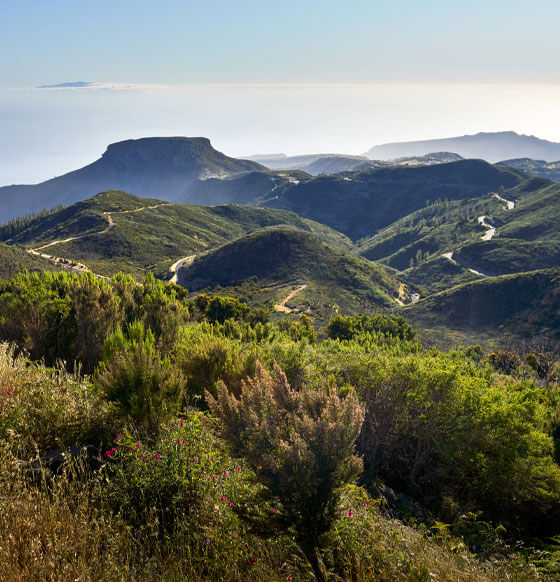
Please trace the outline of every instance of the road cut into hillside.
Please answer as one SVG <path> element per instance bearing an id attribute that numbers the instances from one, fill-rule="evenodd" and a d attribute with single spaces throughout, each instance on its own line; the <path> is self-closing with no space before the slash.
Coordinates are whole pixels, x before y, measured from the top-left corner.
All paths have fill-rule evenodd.
<path id="1" fill-rule="evenodd" d="M 295 295 L 304 290 L 307 286 L 307 284 L 303 284 L 297 288 L 293 291 L 278 304 L 275 307 L 276 310 L 280 312 L 290 313 L 294 312 L 294 309 L 290 308 L 286 305 L 288 301 L 290 301 Z"/>
<path id="2" fill-rule="evenodd" d="M 475 269 L 459 258 L 454 256 L 454 252 L 449 252 L 441 255 L 456 265 L 457 265 L 467 269 L 467 270 L 476 275 L 482 277 L 490 277 L 491 275 Z M 480 238 L 484 241 L 489 241 L 493 238 L 497 231 L 496 227 L 486 221 L 486 215 L 482 215 L 477 218 L 477 223 L 489 230 Z M 515 208 L 515 202 L 506 199 L 500 196 L 499 194 L 492 192 L 491 195 L 506 204 L 506 210 L 511 210 Z"/>

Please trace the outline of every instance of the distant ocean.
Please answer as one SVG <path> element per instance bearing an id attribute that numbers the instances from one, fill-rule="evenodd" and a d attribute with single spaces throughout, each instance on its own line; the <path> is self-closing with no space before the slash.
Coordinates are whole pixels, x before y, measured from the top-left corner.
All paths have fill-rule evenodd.
<path id="1" fill-rule="evenodd" d="M 512 130 L 560 142 L 560 116 L 556 113 L 560 102 L 560 85 L 438 85 L 434 84 L 262 85 L 187 85 L 181 86 L 102 84 L 85 82 L 73 87 L 53 88 L 0 89 L 0 185 L 38 182 L 80 167 L 98 158 L 109 143 L 130 138 L 177 135 L 209 137 L 216 148 L 231 156 L 284 152 L 290 155 L 321 152 L 359 154 L 380 143 L 455 136 L 482 131 Z"/>

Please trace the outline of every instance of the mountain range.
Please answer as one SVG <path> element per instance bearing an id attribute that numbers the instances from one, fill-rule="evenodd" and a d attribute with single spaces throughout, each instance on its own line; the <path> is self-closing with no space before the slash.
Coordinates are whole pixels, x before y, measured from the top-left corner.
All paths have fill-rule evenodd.
<path id="1" fill-rule="evenodd" d="M 70 269 L 109 277 L 121 270 L 141 279 L 147 271 L 162 279 L 177 281 L 193 293 L 230 294 L 256 305 L 278 305 L 289 296 L 291 306 L 323 323 L 335 313 L 359 313 L 378 310 L 401 312 L 427 332 L 431 329 L 443 343 L 460 334 L 489 342 L 501 335 L 538 333 L 539 328 L 560 337 L 560 319 L 555 312 L 555 288 L 560 260 L 560 185 L 537 175 L 525 159 L 520 168 L 511 167 L 516 160 L 494 165 L 479 159 L 461 159 L 441 154 L 316 176 L 299 169 L 271 170 L 255 161 L 230 158 L 214 150 L 208 140 L 201 138 L 149 138 L 112 144 L 102 158 L 89 166 L 44 184 L 0 189 L 0 197 L 20 209 L 24 194 L 29 191 L 38 208 L 62 202 L 70 205 L 12 220 L 0 227 L 0 276 L 10 276 L 19 270 Z M 141 197 L 113 189 L 90 195 L 88 189 L 105 184 L 126 184 L 141 191 Z"/>
<path id="2" fill-rule="evenodd" d="M 417 141 L 389 143 L 375 146 L 368 150 L 364 155 L 369 158 L 378 160 L 393 159 L 408 156 L 420 156 L 435 152 L 446 151 L 458 154 L 465 158 L 481 158 L 493 163 L 503 160 L 517 158 L 532 158 L 551 162 L 560 159 L 560 143 L 540 139 L 534 136 L 521 135 L 511 131 L 503 132 L 482 132 L 472 135 L 448 138 Z"/>

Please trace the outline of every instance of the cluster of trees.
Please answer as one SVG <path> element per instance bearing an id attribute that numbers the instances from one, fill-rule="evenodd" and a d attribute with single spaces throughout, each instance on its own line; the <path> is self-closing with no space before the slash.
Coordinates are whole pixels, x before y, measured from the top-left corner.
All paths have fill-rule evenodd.
<path id="1" fill-rule="evenodd" d="M 179 415 L 190 414 L 189 426 L 214 443 L 215 455 L 208 450 L 191 454 L 189 462 L 207 457 L 210 474 L 203 478 L 191 466 L 168 464 L 169 471 L 183 472 L 192 510 L 176 504 L 181 479 L 159 473 L 146 477 L 146 469 L 116 463 L 113 491 L 130 491 L 122 480 L 135 483 L 155 511 L 158 535 L 169 536 L 169 529 L 178 525 L 165 513 L 171 507 L 183 524 L 211 491 L 199 489 L 212 477 L 213 484 L 221 446 L 211 439 L 220 438 L 251 472 L 253 484 L 236 493 L 238 516 L 256 531 L 281 531 L 296 541 L 319 580 L 326 577 L 321 550 L 339 516 L 338 510 L 345 485 L 355 479 L 373 495 L 382 482 L 422 504 L 427 514 L 457 524 L 468 511 L 504 526 L 511 538 L 557 535 L 560 521 L 560 468 L 555 457 L 555 436 L 558 437 L 560 398 L 552 374 L 556 367 L 551 358 L 541 353 L 525 355 L 526 369 L 523 375 L 509 352 L 495 352 L 486 357 L 480 347 L 442 354 L 434 349 L 423 350 L 416 333 L 403 318 L 379 314 L 333 318 L 325 330 L 327 338 L 320 342 L 308 316 L 268 323 L 268 314 L 230 298 L 200 296 L 190 303 L 181 289 L 148 278 L 140 285 L 120 274 L 110 282 L 92 276 L 46 273 L 42 275 L 22 274 L 0 284 L 0 339 L 13 342 L 36 360 L 43 358 L 50 365 L 62 359 L 70 370 L 76 361 L 91 376 L 91 392 L 75 391 L 81 395 L 72 417 L 61 414 L 59 436 L 70 434 L 71 440 L 57 440 L 56 415 L 48 398 L 22 399 L 17 413 L 0 405 L 1 436 L 28 431 L 23 420 L 34 414 L 33 443 L 42 442 L 45 451 L 63 441 L 65 445 L 86 444 L 83 439 L 97 438 L 96 446 L 111 446 L 115 433 L 137 435 L 138 445 L 129 445 L 121 452 L 139 463 L 172 454 L 166 449 L 167 433 Z M 140 506 L 123 514 L 133 527 L 147 518 Z M 214 420 L 211 429 L 202 429 L 193 410 L 207 411 Z M 83 394 L 96 401 L 95 414 L 83 403 Z M 140 442 L 149 444 L 151 458 L 141 449 Z M 47 424 L 51 439 L 39 438 Z M 187 436 L 173 436 L 179 444 L 188 442 Z M 108 457 L 113 460 L 115 446 L 110 447 Z"/>

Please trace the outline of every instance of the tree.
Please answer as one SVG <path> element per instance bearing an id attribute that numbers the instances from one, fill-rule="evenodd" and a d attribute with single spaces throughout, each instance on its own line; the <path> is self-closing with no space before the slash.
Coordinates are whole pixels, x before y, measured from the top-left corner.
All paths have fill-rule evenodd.
<path id="1" fill-rule="evenodd" d="M 219 384 L 216 398 L 207 392 L 207 399 L 211 412 L 218 419 L 221 436 L 229 443 L 235 454 L 245 457 L 254 470 L 274 511 L 269 518 L 285 531 L 292 533 L 310 562 L 318 580 L 325 580 L 318 554 L 318 549 L 324 536 L 330 529 L 337 517 L 337 508 L 342 486 L 357 476 L 362 468 L 361 460 L 354 455 L 354 444 L 363 421 L 363 410 L 354 393 L 350 393 L 343 399 L 339 398 L 333 381 L 316 390 L 305 386 L 298 392 L 291 388 L 284 373 L 275 364 L 273 377 L 258 363 L 255 376 L 243 383 L 240 398 L 236 398 L 223 383 Z"/>

